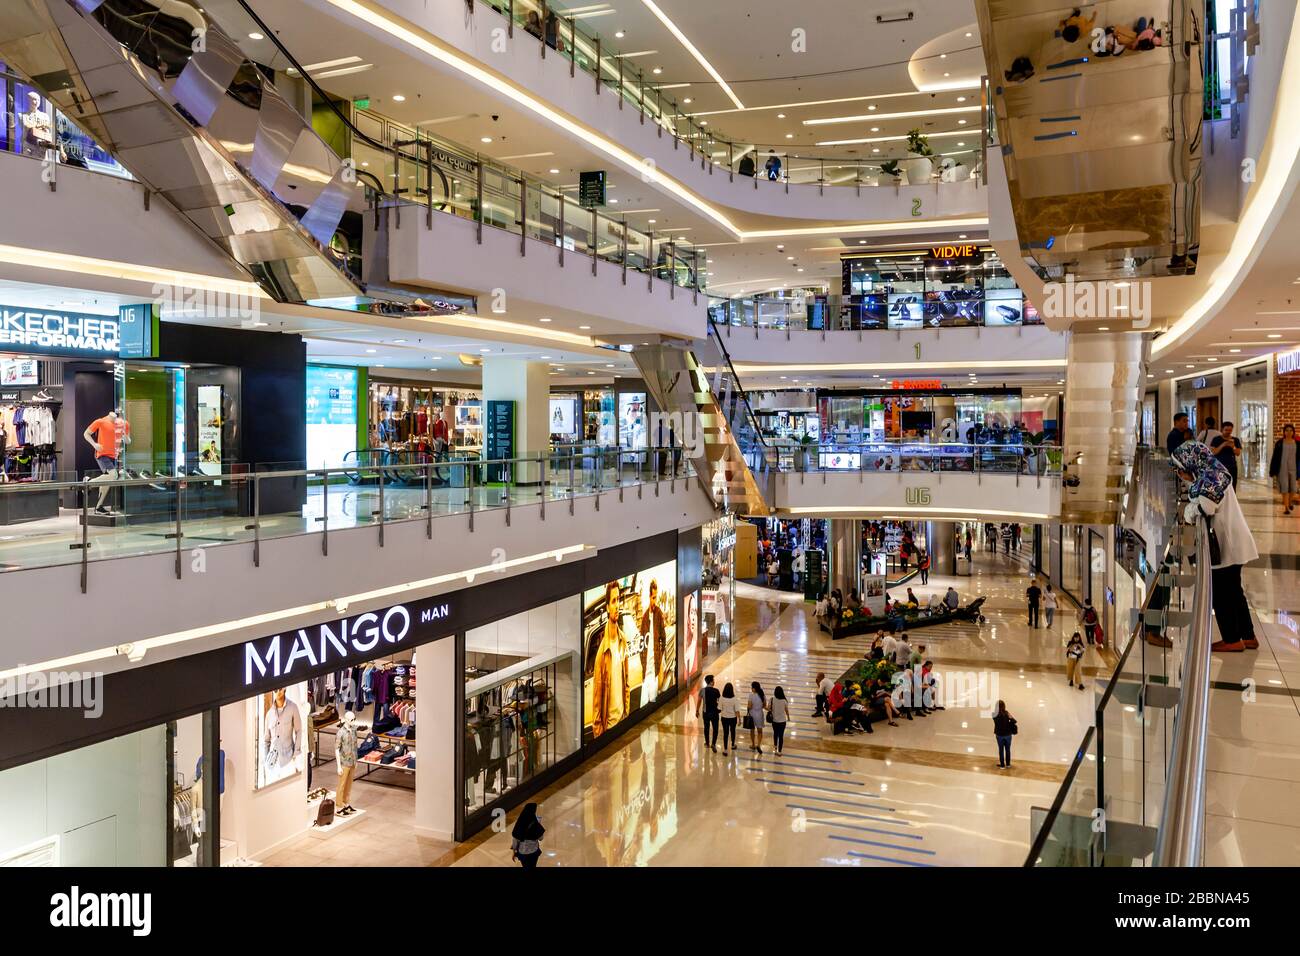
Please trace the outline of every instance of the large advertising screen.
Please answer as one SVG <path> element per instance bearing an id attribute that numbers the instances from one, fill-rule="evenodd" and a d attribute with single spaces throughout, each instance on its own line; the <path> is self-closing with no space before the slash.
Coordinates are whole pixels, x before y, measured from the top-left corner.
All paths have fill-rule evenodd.
<path id="1" fill-rule="evenodd" d="M 592 742 L 676 686 L 677 646 L 676 561 L 670 562 L 620 578 L 583 593 L 584 707 L 584 740 Z"/>
<path id="2" fill-rule="evenodd" d="M 924 305 L 922 293 L 890 293 L 888 300 L 888 328 L 895 329 L 922 328 L 924 320 Z"/>
<path id="3" fill-rule="evenodd" d="M 549 417 L 550 423 L 549 430 L 551 434 L 573 438 L 577 437 L 577 400 L 573 398 L 550 398 L 549 403 Z"/>
<path id="4" fill-rule="evenodd" d="M 702 648 L 700 638 L 700 590 L 686 594 L 683 599 L 682 642 L 682 672 L 683 680 L 690 680 L 698 673 L 702 664 Z"/>
<path id="5" fill-rule="evenodd" d="M 357 369 L 316 366 L 308 366 L 306 381 L 307 464 L 309 468 L 338 467 L 344 465 L 344 456 L 357 448 L 357 400 L 358 374 Z"/>
<path id="6" fill-rule="evenodd" d="M 994 326 L 1018 325 L 1023 324 L 1024 303 L 1022 291 L 1018 289 L 990 289 L 986 291 L 985 310 L 985 326 Z"/>
<path id="7" fill-rule="evenodd" d="M 640 449 L 647 447 L 648 431 L 646 404 L 646 393 L 640 392 L 618 394 L 619 413 L 619 443 L 623 448 Z"/>

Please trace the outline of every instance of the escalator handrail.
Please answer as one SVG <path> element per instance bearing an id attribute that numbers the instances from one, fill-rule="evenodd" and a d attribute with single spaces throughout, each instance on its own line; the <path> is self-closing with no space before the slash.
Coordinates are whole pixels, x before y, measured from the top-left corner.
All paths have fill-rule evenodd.
<path id="1" fill-rule="evenodd" d="M 1202 865 L 1204 848 L 1207 749 L 1212 630 L 1212 586 L 1209 530 L 1204 517 L 1196 521 L 1196 571 L 1191 618 L 1182 670 L 1181 683 L 1166 779 L 1166 787 L 1155 852 L 1155 865 L 1163 867 L 1194 867 Z"/>
<path id="2" fill-rule="evenodd" d="M 711 316 L 707 316 L 709 333 L 713 338 L 733 383 L 733 391 L 744 404 L 747 422 L 757 441 L 758 445 L 766 449 L 767 444 L 758 425 L 756 418 L 733 364 L 730 356 L 723 342 L 715 322 Z"/>

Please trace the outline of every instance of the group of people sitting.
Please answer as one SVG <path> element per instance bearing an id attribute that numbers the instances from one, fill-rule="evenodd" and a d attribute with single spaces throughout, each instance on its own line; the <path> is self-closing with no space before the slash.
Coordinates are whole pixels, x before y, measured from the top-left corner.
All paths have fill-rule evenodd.
<path id="1" fill-rule="evenodd" d="M 872 723 L 884 720 L 889 726 L 897 727 L 900 716 L 910 720 L 945 709 L 938 701 L 938 682 L 933 670 L 933 662 L 925 658 L 926 647 L 922 644 L 914 650 L 904 636 L 895 637 L 881 630 L 873 642 L 870 656 L 872 660 L 890 659 L 900 669 L 893 675 L 893 687 L 880 678 L 869 680 L 864 687 L 857 683 L 832 680 L 823 673 L 818 674 L 814 717 L 824 717 L 833 727 L 834 734 L 874 733 Z"/>
<path id="2" fill-rule="evenodd" d="M 839 620 L 845 608 L 869 616 L 882 616 L 894 619 L 894 631 L 904 631 L 903 620 L 908 613 L 921 611 L 923 606 L 910 586 L 906 590 L 906 598 L 894 601 L 886 591 L 879 612 L 869 606 L 860 598 L 856 589 L 851 589 L 847 601 L 839 588 L 821 594 L 815 606 L 814 614 L 818 622 L 830 628 L 831 622 Z M 945 595 L 941 597 L 937 592 L 931 594 L 923 608 L 930 614 L 946 613 L 956 610 L 961 603 L 955 587 L 949 586 Z"/>
<path id="3" fill-rule="evenodd" d="M 1069 45 L 1085 40 L 1097 57 L 1119 57 L 1127 51 L 1144 52 L 1164 45 L 1163 29 L 1157 28 L 1155 17 L 1140 17 L 1131 25 L 1119 23 L 1096 28 L 1097 15 L 1084 16 L 1080 7 L 1075 7 L 1069 16 L 1059 22 L 1055 35 Z M 1022 55 L 1015 58 L 1010 69 L 1003 72 L 1006 80 L 1013 83 L 1023 82 L 1035 76 L 1035 69 L 1030 56 Z"/>

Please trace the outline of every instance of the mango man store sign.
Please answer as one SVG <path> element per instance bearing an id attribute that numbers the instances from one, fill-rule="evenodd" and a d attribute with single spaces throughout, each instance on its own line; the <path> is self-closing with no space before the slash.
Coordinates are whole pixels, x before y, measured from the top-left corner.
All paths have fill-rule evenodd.
<path id="1" fill-rule="evenodd" d="M 0 306 L 0 351 L 72 357 L 117 357 L 119 348 L 119 321 L 116 315 L 101 315 L 11 306 Z"/>
<path id="2" fill-rule="evenodd" d="M 455 632 L 450 621 L 453 606 L 450 601 L 435 598 L 355 615 L 248 642 L 242 646 L 242 685 L 248 688 L 269 680 L 278 684 L 306 679 L 320 671 L 338 669 L 407 647 L 413 647 Z"/>

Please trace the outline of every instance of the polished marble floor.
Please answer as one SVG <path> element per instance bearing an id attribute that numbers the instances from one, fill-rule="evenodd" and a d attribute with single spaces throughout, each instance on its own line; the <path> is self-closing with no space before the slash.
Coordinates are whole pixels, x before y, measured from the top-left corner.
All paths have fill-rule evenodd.
<path id="1" fill-rule="evenodd" d="M 541 812 L 548 829 L 541 866 L 749 866 L 758 864 L 853 866 L 1020 865 L 1029 846 L 1033 809 L 1048 807 L 1089 720 L 1093 694 L 1066 687 L 1063 646 L 1074 617 L 1063 610 L 1052 629 L 1028 629 L 1022 600 L 1028 577 L 1022 558 L 978 555 L 976 576 L 953 581 L 964 595 L 973 591 L 988 597 L 986 626 L 945 625 L 917 634 L 940 673 L 968 672 L 977 679 L 943 711 L 892 727 L 877 723 L 873 735 L 835 736 L 824 722 L 811 718 L 814 679 L 821 670 L 836 676 L 858 657 L 860 641 L 831 641 L 817 626 L 801 597 L 742 584 L 738 592 L 738 643 L 708 667 L 718 681 L 746 688 L 756 679 L 770 692 L 779 683 L 794 703 L 784 755 L 753 754 L 742 730 L 740 752 L 714 754 L 704 746 L 700 722 L 694 717 L 697 682 L 676 705 L 636 729 L 541 796 Z M 463 866 L 510 865 L 509 835 L 488 832 L 455 849 L 444 861 Z M 1020 721 L 1011 771 L 998 770 L 987 704 L 1001 697 Z M 946 589 L 949 579 L 932 576 L 928 587 L 912 585 L 921 598 Z M 1089 668 L 1098 672 L 1107 663 L 1090 651 Z"/>

